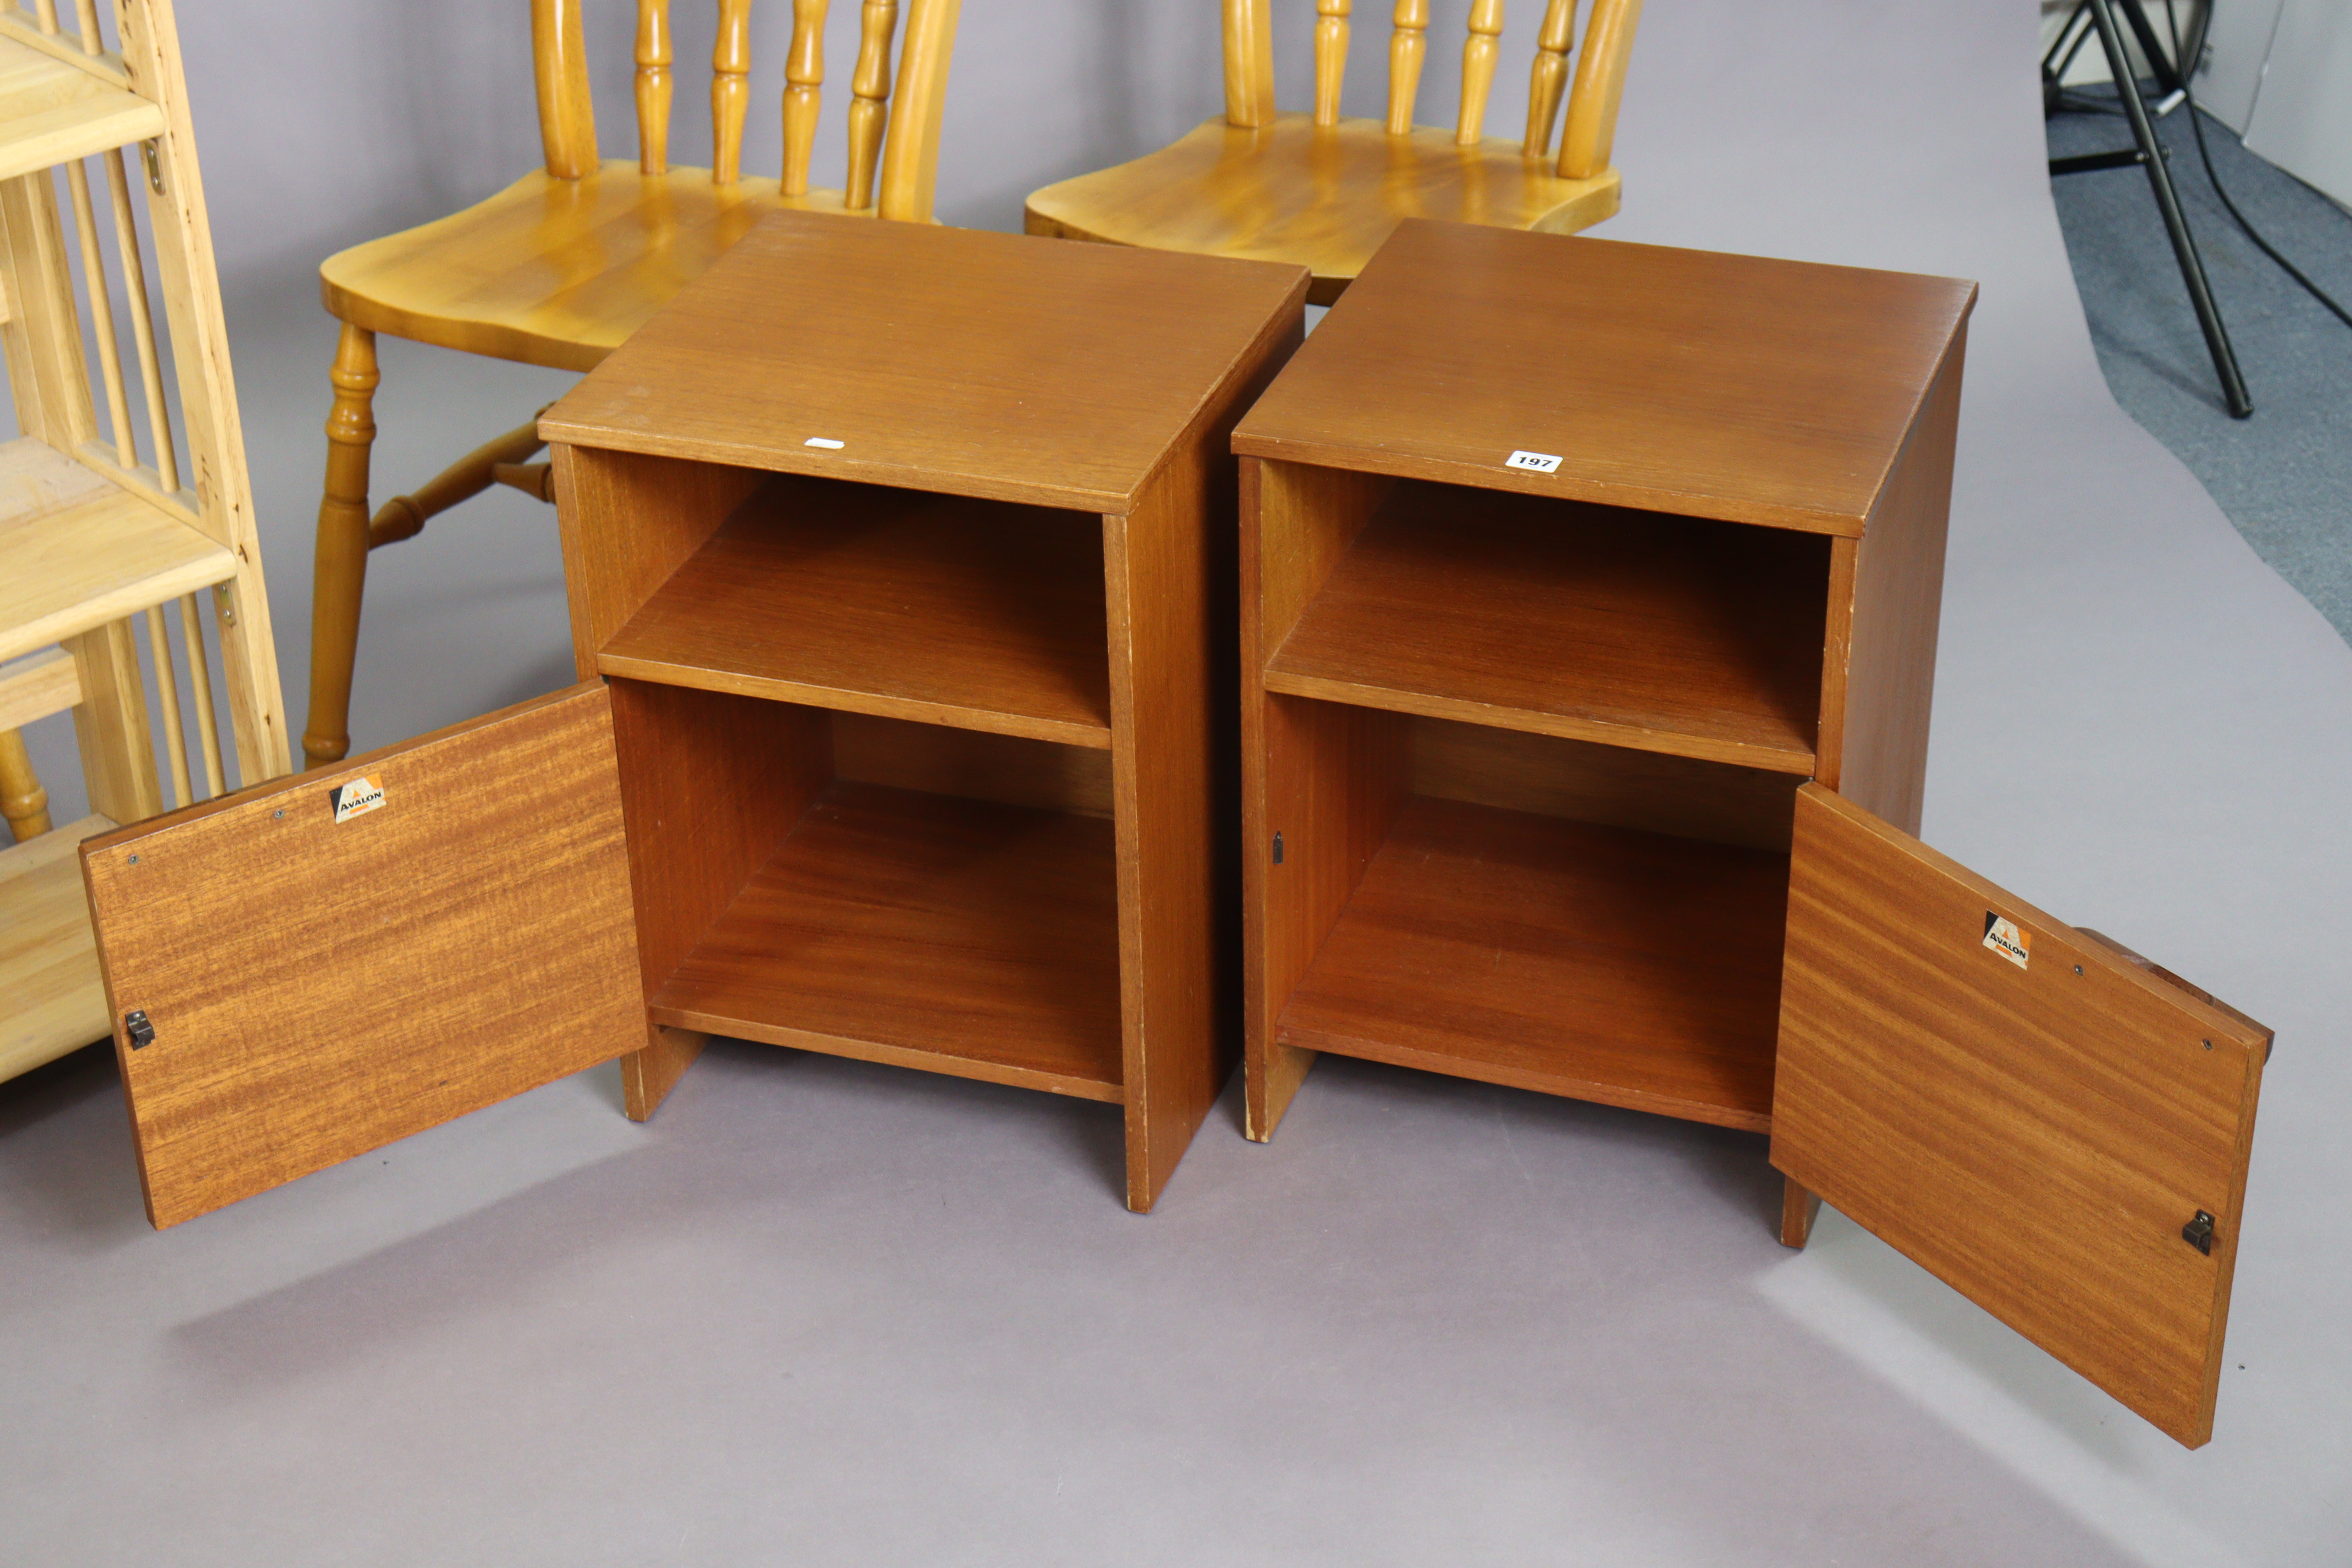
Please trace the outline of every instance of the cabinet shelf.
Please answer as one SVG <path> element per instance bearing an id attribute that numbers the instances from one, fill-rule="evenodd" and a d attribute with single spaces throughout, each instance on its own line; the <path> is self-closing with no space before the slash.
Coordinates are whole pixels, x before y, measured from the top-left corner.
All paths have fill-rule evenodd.
<path id="1" fill-rule="evenodd" d="M 1789 863 L 1787 855 L 1414 795 L 1408 799 L 1276 1024 L 1281 1043 L 1738 1128 L 1769 1130 Z"/>
<path id="2" fill-rule="evenodd" d="M 1111 743 L 1101 521 L 1088 514 L 829 480 L 781 477 L 765 482 L 601 649 L 596 668 L 612 675 L 1106 749 Z"/>
<path id="3" fill-rule="evenodd" d="M 10 659 L 205 587 L 231 580 L 238 572 L 236 555 L 168 511 L 29 437 L 0 446 L 0 560 L 8 563 L 0 579 L 0 661 Z"/>
<path id="4" fill-rule="evenodd" d="M 836 779 L 653 996 L 651 1016 L 662 1024 L 1120 1103 L 1123 1100 L 1114 831 L 1109 820 Z"/>
<path id="5" fill-rule="evenodd" d="M 167 123 L 162 106 L 111 80 L 112 69 L 97 61 L 95 69 L 62 57 L 66 44 L 55 54 L 9 35 L 11 29 L 0 28 L 0 178 L 14 177 L 163 134 Z"/>
<path id="6" fill-rule="evenodd" d="M 109 1035 L 110 1025 L 78 853 L 79 842 L 117 826 L 103 816 L 90 816 L 0 852 L 0 902 L 5 902 L 5 919 L 0 919 L 0 994 L 10 1009 L 0 1020 L 0 1080 L 13 1077 Z"/>
<path id="7" fill-rule="evenodd" d="M 1394 486 L 1265 667 L 1264 684 L 1271 691 L 1655 751 L 1804 775 L 1814 771 L 1829 545 L 1819 536 L 1409 480 Z"/>

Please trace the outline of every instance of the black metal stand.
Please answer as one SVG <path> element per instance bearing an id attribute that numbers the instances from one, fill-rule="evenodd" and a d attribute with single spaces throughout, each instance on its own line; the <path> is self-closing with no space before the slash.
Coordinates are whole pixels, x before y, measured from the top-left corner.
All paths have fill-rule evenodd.
<path id="1" fill-rule="evenodd" d="M 2105 55 L 2136 144 L 2135 149 L 2050 161 L 2053 176 L 2136 164 L 2144 166 L 2213 363 L 2230 414 L 2236 418 L 2249 417 L 2253 407 L 2209 286 L 2200 257 L 2172 184 L 2162 145 L 2158 141 L 2117 26 L 2115 5 L 2122 5 L 2160 87 L 2177 94 L 2185 89 L 2178 65 L 2160 49 L 2139 0 L 2079 0 L 2076 16 L 2087 12 Z M 2045 83 L 2053 83 L 2066 65 L 2044 59 Z M 2051 53 L 2054 59 L 2074 25 L 2072 17 Z M 2068 62 L 2084 40 L 2078 37 L 2064 52 Z"/>

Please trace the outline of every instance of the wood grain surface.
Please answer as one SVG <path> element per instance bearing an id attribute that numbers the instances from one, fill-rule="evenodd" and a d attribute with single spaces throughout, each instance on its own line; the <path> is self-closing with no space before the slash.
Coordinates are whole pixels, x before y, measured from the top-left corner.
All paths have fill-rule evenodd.
<path id="1" fill-rule="evenodd" d="M 11 35 L 0 37 L 0 179 L 17 176 L 162 134 L 167 123 L 163 108 L 100 71 L 93 71 Z"/>
<path id="2" fill-rule="evenodd" d="M 1102 521 L 1096 515 L 779 475 L 747 501 L 599 651 L 597 669 L 611 674 L 1105 748 L 1111 744 L 1106 646 Z"/>
<path id="3" fill-rule="evenodd" d="M 1816 784 L 1798 795 L 1772 1131 L 1774 1164 L 2183 1443 L 2196 1447 L 2210 1436 L 2255 1107 L 2271 1033 L 2156 977 Z M 2028 945 L 2023 965 L 1985 945 L 1990 919 L 2013 921 Z M 2210 1256 L 2182 1239 L 2182 1229 L 2201 1210 L 2215 1219 Z"/>
<path id="4" fill-rule="evenodd" d="M 1571 234 L 1618 212 L 1622 180 L 1614 168 L 1580 178 L 1564 178 L 1545 162 L 1527 160 L 1517 141 L 1488 137 L 1463 145 L 1453 129 L 1421 127 L 1397 136 L 1379 119 L 1340 119 L 1327 127 L 1307 112 L 1288 112 L 1254 129 L 1211 118 L 1175 142 L 1135 161 L 1044 187 L 1027 197 L 1024 225 L 1030 234 L 1301 265 L 1313 273 L 1309 302 L 1327 305 L 1338 300 L 1403 220 L 1433 214 L 1466 223 Z"/>
<path id="5" fill-rule="evenodd" d="M 1235 372 L 1274 339 L 1299 329 L 1306 280 L 1303 269 L 912 225 L 878 225 L 791 212 L 771 216 L 542 418 L 541 433 L 557 441 L 1105 513 L 1127 513 L 1177 439 Z"/>
<path id="6" fill-rule="evenodd" d="M 0 1080 L 5 1080 L 105 1037 L 109 1031 L 107 1005 L 94 944 L 89 900 L 79 875 L 78 847 L 81 841 L 110 830 L 116 825 L 103 816 L 92 816 L 49 831 L 29 841 L 0 850 L 0 997 L 5 997 L 7 1010 L 0 1015 Z"/>
<path id="7" fill-rule="evenodd" d="M 1295 1045 L 1743 1129 L 1769 1129 L 1787 858 L 1776 854 L 1419 797 L 1408 802 L 1279 1018 L 1280 1037 Z"/>
<path id="8" fill-rule="evenodd" d="M 1411 481 L 1399 486 L 1349 548 L 1265 667 L 1268 689 L 1806 774 L 1811 773 L 1822 664 L 1825 543 L 1803 535 Z"/>
<path id="9" fill-rule="evenodd" d="M 1108 1100 L 1122 1099 L 1118 958 L 1112 826 L 1103 820 L 840 781 L 828 787 L 655 994 L 651 1015 L 658 1023 Z"/>
<path id="10" fill-rule="evenodd" d="M 1244 458 L 1240 461 L 1240 598 L 1245 1131 L 1252 1140 L 1268 1141 L 1313 1063 L 1313 1053 L 1279 1041 L 1275 1021 L 1375 850 L 1404 788 L 1403 721 L 1391 713 L 1276 697 L 1265 689 L 1265 667 L 1393 486 L 1389 479 L 1346 470 Z M 1276 834 L 1287 835 L 1279 868 L 1273 850 Z"/>
<path id="11" fill-rule="evenodd" d="M 180 519 L 29 437 L 0 445 L 0 556 L 8 565 L 0 575 L 0 660 L 9 660 L 236 575 L 239 567 L 233 552 Z"/>
<path id="12" fill-rule="evenodd" d="M 1235 433 L 1238 453 L 1813 531 L 1861 534 L 1938 365 L 1973 303 L 1975 285 L 1955 280 L 1416 220 L 1402 225 Z M 1559 469 L 1547 474 L 1503 466 L 1517 449 L 1559 457 Z"/>
<path id="13" fill-rule="evenodd" d="M 259 787 L 90 841 L 82 857 L 150 1219 L 167 1226 L 643 1045 L 645 1025 L 607 695 L 578 687 L 327 770 Z M 363 777 L 383 792 L 383 805 L 337 823 L 333 792 Z M 133 1050 L 121 1020 L 134 1009 L 152 1020 L 154 1042 Z"/>

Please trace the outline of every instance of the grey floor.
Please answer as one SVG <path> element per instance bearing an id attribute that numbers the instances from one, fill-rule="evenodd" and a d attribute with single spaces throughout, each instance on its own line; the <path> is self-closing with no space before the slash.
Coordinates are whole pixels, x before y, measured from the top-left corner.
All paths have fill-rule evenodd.
<path id="1" fill-rule="evenodd" d="M 2352 638 L 2352 331 L 2252 246 L 2216 197 L 2183 108 L 2156 123 L 2178 191 L 2257 411 L 2246 421 L 2230 419 L 2144 173 L 2134 167 L 2072 175 L 2053 182 L 2055 205 L 2103 374 L 2120 405 L 2188 465 L 2264 559 Z M 2225 125 L 2205 120 L 2205 144 L 2231 198 L 2269 242 L 2340 303 L 2352 310 L 2352 214 L 2244 149 Z M 2074 95 L 2111 111 L 2062 112 L 2048 123 L 2053 156 L 2130 146 L 2129 129 L 2113 110 L 2112 89 Z"/>
<path id="2" fill-rule="evenodd" d="M 1801 1256 L 1776 1246 L 1762 1139 L 1327 1059 L 1271 1146 L 1245 1143 L 1225 1107 L 1146 1219 L 1118 1205 L 1116 1121 L 1100 1106 L 762 1047 L 717 1047 L 648 1126 L 625 1121 L 610 1069 L 586 1074 L 161 1235 L 145 1227 L 110 1065 L 82 1056 L 0 1092 L 0 1563 L 87 1564 L 2341 1564 L 2352 1557 L 2352 1072 L 2344 1047 L 2352 884 L 2352 647 L 2246 544 L 2190 472 L 2116 405 L 2102 379 L 2044 175 L 2032 5 L 1691 3 L 1648 9 L 1618 140 L 1629 193 L 1613 237 L 1970 276 L 1985 286 L 1970 342 L 1925 837 L 2033 902 L 2146 950 L 2279 1030 L 2252 1165 L 2216 1439 L 2188 1454 L 1835 1214 Z M 558 683 L 568 668 L 554 533 L 543 510 L 499 496 L 378 557 L 358 708 L 362 744 L 395 739 Z M 310 530 L 331 339 L 301 274 L 233 235 L 232 321 L 290 698 L 299 712 Z M 397 487 L 531 407 L 559 379 L 399 347 L 387 353 L 381 482 Z M 1053 100 L 1032 50 L 984 51 L 992 10 L 968 8 L 943 188 L 961 190 L 964 105 Z M 1005 158 L 960 221 L 1013 225 L 1002 194 L 1064 172 Z M 225 128 L 278 117 L 198 78 Z M 195 60 L 226 61 L 256 33 L 214 21 Z M 296 137 L 283 166 L 328 191 Z M 1213 28 L 1183 58 L 1213 73 Z M 249 194 L 215 210 L 269 216 Z"/>

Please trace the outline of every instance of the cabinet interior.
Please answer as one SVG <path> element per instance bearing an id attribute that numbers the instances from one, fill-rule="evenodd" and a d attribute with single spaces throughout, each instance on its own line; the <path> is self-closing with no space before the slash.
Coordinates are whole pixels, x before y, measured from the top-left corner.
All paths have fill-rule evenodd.
<path id="1" fill-rule="evenodd" d="M 657 514 L 684 515 L 667 573 L 646 572 L 592 657 L 611 689 L 650 1018 L 652 1022 L 1119 1102 L 1124 1097 L 1102 519 L 1089 514 L 627 455 L 580 454 L 592 482 L 616 475 Z M 590 506 L 584 528 L 618 516 Z"/>
<path id="2" fill-rule="evenodd" d="M 1268 462 L 1261 471 L 1258 543 L 1264 829 L 1283 842 L 1260 844 L 1268 939 L 1261 961 L 1261 1016 L 1276 1046 L 1356 1056 L 1739 1128 L 1769 1129 L 1795 789 L 1815 769 L 1831 551 L 1817 535 Z"/>

